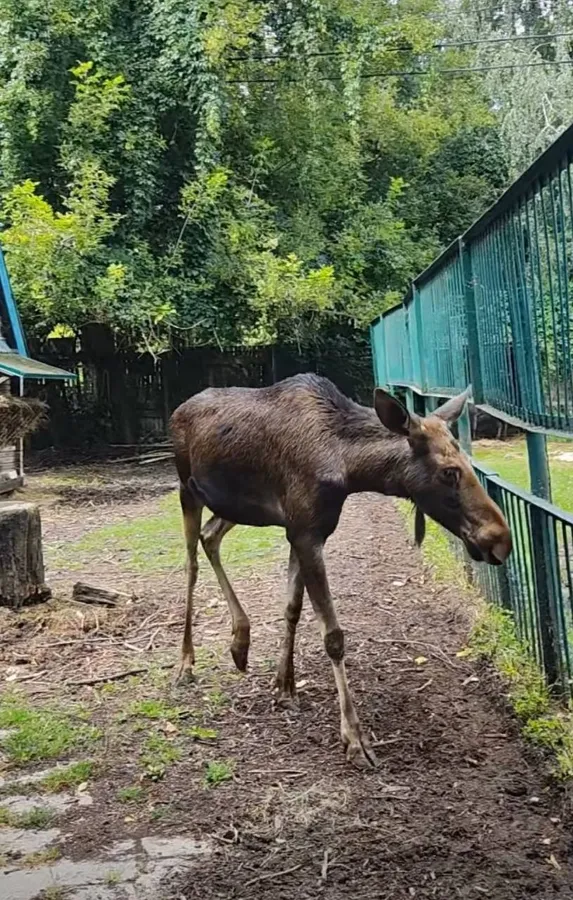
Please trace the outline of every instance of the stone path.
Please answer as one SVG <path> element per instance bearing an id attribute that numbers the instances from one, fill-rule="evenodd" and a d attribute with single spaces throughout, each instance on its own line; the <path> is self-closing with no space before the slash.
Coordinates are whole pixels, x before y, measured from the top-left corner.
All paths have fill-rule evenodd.
<path id="1" fill-rule="evenodd" d="M 50 816 L 55 826 L 44 829 L 5 827 L 0 830 L 0 899 L 5 900 L 32 900 L 40 896 L 56 900 L 64 897 L 68 900 L 157 900 L 159 887 L 164 879 L 184 874 L 199 858 L 210 854 L 211 848 L 207 842 L 180 837 L 152 836 L 118 841 L 88 859 L 50 858 L 50 849 L 65 847 L 66 834 L 57 824 L 58 818 L 73 805 L 90 807 L 92 797 L 84 790 L 74 794 L 65 792 L 51 795 L 28 793 L 12 794 L 2 798 L 2 807 L 15 815 L 43 809 Z M 11 789 L 25 789 L 51 772 L 58 771 L 56 767 L 35 774 L 12 779 L 9 783 Z M 33 861 L 35 856 L 39 864 L 22 867 L 23 860 Z"/>

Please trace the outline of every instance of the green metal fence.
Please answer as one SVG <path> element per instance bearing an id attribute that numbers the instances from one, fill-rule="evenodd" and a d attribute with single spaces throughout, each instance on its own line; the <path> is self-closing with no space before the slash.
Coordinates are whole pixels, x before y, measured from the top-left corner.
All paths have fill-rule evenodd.
<path id="1" fill-rule="evenodd" d="M 377 384 L 405 390 L 412 405 L 432 409 L 436 398 L 455 394 L 471 383 L 476 405 L 498 417 L 522 426 L 527 435 L 532 493 L 522 491 L 475 463 L 476 470 L 486 489 L 504 511 L 512 529 L 515 549 L 507 564 L 498 570 L 477 566 L 474 573 L 487 597 L 513 611 L 518 633 L 552 682 L 573 694 L 573 517 L 552 505 L 544 434 L 573 435 L 573 154 L 573 125 L 514 183 L 498 201 L 415 280 L 403 302 L 380 316 L 370 327 Z"/>
<path id="2" fill-rule="evenodd" d="M 562 693 L 568 696 L 572 693 L 573 679 L 573 516 L 501 479 L 493 472 L 474 461 L 476 472 L 487 491 L 503 510 L 512 531 L 514 550 L 505 566 L 494 568 L 471 564 L 475 579 L 488 599 L 512 611 L 518 635 L 546 674 L 548 682 L 559 687 Z"/>

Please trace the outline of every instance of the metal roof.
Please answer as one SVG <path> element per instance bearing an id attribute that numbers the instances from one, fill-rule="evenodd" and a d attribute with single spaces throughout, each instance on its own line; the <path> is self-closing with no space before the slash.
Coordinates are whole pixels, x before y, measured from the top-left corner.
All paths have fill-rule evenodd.
<path id="1" fill-rule="evenodd" d="M 33 380 L 72 380 L 76 378 L 76 375 L 61 369 L 30 358 L 22 355 L 14 351 L 8 352 L 0 352 L 0 374 L 19 377 L 24 379 Z"/>

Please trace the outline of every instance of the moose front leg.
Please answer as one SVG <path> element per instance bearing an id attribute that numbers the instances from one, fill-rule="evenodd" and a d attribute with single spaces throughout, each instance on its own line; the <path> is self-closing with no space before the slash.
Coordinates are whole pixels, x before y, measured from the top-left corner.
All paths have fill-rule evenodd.
<path id="1" fill-rule="evenodd" d="M 301 612 L 304 592 L 304 582 L 298 558 L 293 547 L 291 547 L 289 560 L 288 573 L 287 600 L 285 611 L 285 630 L 281 650 L 281 654 L 275 683 L 275 687 L 278 695 L 277 702 L 282 705 L 292 706 L 296 698 L 294 663 L 293 659 L 296 631 Z"/>
<path id="2" fill-rule="evenodd" d="M 306 536 L 291 539 L 291 543 L 298 557 L 304 581 L 315 613 L 319 621 L 326 652 L 331 661 L 339 698 L 341 717 L 341 738 L 346 749 L 347 760 L 360 767 L 369 767 L 377 765 L 376 755 L 362 732 L 347 678 L 344 661 L 344 635 L 338 623 L 327 579 L 323 556 L 323 545 L 314 538 Z"/>

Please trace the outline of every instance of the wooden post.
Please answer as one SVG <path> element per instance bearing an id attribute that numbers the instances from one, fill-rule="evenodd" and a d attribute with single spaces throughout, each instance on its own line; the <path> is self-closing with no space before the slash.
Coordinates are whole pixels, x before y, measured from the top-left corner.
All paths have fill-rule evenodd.
<path id="1" fill-rule="evenodd" d="M 0 606 L 17 609 L 27 604 L 43 601 L 49 598 L 50 592 L 44 580 L 40 514 L 37 506 L 27 503 L 2 503 L 0 507 Z"/>

